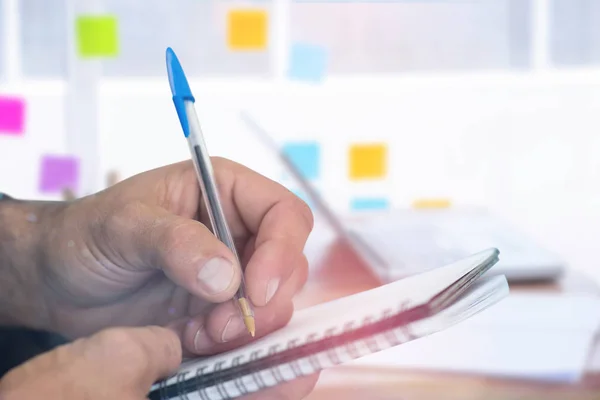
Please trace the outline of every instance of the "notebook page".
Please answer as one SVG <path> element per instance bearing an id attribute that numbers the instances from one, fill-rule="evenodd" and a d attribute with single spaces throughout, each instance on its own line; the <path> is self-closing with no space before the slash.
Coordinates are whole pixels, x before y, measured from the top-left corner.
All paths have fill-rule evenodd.
<path id="1" fill-rule="evenodd" d="M 179 377 L 173 377 L 166 381 L 166 385 L 170 385 L 187 376 L 192 377 L 200 370 L 214 370 L 216 366 L 227 368 L 240 362 L 248 361 L 265 356 L 274 348 L 280 351 L 288 348 L 290 343 L 298 340 L 301 344 L 311 336 L 317 340 L 327 332 L 342 333 L 346 324 L 353 321 L 359 325 L 364 321 L 372 318 L 379 319 L 385 314 L 395 315 L 400 311 L 426 303 L 437 294 L 483 263 L 496 257 L 496 249 L 476 254 L 462 261 L 434 271 L 393 283 L 368 291 L 296 312 L 287 326 L 267 336 L 238 349 L 208 358 L 189 362 L 182 366 Z M 284 370 L 280 371 L 282 380 L 292 379 L 303 372 L 290 370 L 286 374 Z M 242 382 L 244 386 L 257 386 L 256 376 L 249 376 L 248 381 Z M 372 353 L 374 349 L 356 348 L 357 354 L 364 355 Z M 385 347 L 386 342 L 390 342 L 388 337 L 379 344 Z M 488 286 L 486 290 L 497 290 L 497 282 L 492 289 Z M 319 359 L 314 362 L 325 363 L 329 360 Z M 433 329 L 431 325 L 422 327 L 422 329 Z M 268 379 L 268 375 L 259 379 Z M 399 342 L 410 340 L 406 338 Z M 195 398 L 188 394 L 190 399 Z M 443 324 L 449 323 L 444 320 Z"/>
<path id="2" fill-rule="evenodd" d="M 306 336 L 317 330 L 340 327 L 351 319 L 361 320 L 374 314 L 378 314 L 390 308 L 396 309 L 401 306 L 412 307 L 426 303 L 433 297 L 472 270 L 491 256 L 492 251 L 485 251 L 440 269 L 381 286 L 377 288 L 301 310 L 295 312 L 288 324 L 281 329 L 238 349 L 210 358 L 216 361 L 222 361 L 278 343 L 286 343 L 293 339 Z"/>
<path id="3" fill-rule="evenodd" d="M 218 400 L 231 399 L 305 375 L 362 357 L 442 330 L 488 307 L 508 294 L 508 287 L 505 277 L 498 276 L 491 279 L 484 280 L 472 290 L 465 294 L 465 301 L 473 306 L 461 311 L 461 305 L 457 303 L 449 307 L 447 311 L 453 310 L 402 326 L 392 330 L 371 335 L 367 338 L 359 341 L 347 342 L 337 346 L 329 346 L 318 354 L 302 356 L 299 352 L 302 348 L 292 350 L 297 354 L 287 362 L 283 363 L 276 357 L 284 352 L 271 354 L 270 352 L 264 357 L 253 360 L 254 352 L 249 355 L 251 363 L 238 365 L 234 362 L 224 367 L 222 362 L 213 362 L 209 364 L 200 364 L 196 372 L 191 374 L 180 375 L 172 380 L 171 385 L 150 394 L 150 400 L 166 399 L 209 400 Z M 395 344 L 390 337 L 397 339 Z M 322 340 L 313 344 L 322 344 Z M 274 357 L 276 362 L 269 361 Z M 479 296 L 481 301 L 476 301 Z"/>
<path id="4" fill-rule="evenodd" d="M 579 379 L 585 368 L 588 355 L 600 322 L 600 299 L 595 295 L 531 293 L 513 293 L 500 303 L 457 326 L 415 342 L 404 345 L 382 353 L 367 356 L 350 364 L 364 366 L 435 370 L 472 373 L 523 379 L 550 380 L 566 380 Z"/>

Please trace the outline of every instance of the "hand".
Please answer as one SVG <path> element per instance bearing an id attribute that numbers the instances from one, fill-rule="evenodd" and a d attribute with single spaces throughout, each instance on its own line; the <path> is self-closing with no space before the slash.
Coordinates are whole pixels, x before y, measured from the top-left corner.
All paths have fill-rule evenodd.
<path id="1" fill-rule="evenodd" d="M 36 357 L 6 374 L 0 381 L 0 399 L 5 400 L 36 400 L 42 398 L 49 400 L 70 399 L 85 399 L 92 400 L 111 399 L 138 400 L 146 399 L 150 387 L 157 380 L 173 373 L 181 363 L 181 344 L 176 334 L 168 329 L 157 327 L 143 328 L 111 328 L 98 333 L 88 338 L 78 340 Z"/>
<path id="2" fill-rule="evenodd" d="M 207 228 L 209 221 L 202 205 L 198 182 L 191 162 L 183 162 L 137 175 L 95 195 L 63 205 L 49 220 L 41 221 L 46 232 L 41 242 L 44 263 L 41 278 L 50 328 L 71 337 L 88 335 L 108 326 L 138 326 L 151 325 L 168 326 L 179 333 L 185 354 L 207 355 L 240 346 L 251 339 L 231 299 L 240 284 L 240 270 L 232 253 Z M 247 294 L 254 306 L 258 338 L 286 324 L 293 311 L 292 297 L 305 283 L 307 276 L 307 262 L 303 254 L 303 248 L 313 225 L 312 214 L 306 204 L 280 185 L 234 162 L 216 158 L 213 163 L 225 214 L 230 225 L 245 272 Z M 316 376 L 291 387 L 299 395 L 306 394 L 316 381 Z"/>
<path id="3" fill-rule="evenodd" d="M 0 381 L 0 400 L 37 400 L 42 397 L 47 400 L 81 399 L 94 400 L 113 399 L 134 400 L 147 399 L 147 393 L 154 382 L 175 372 L 181 361 L 181 344 L 177 335 L 170 330 L 159 327 L 146 327 L 142 328 L 112 328 L 104 330 L 88 338 L 81 339 L 36 357 L 6 374 Z M 247 400 L 290 398 L 285 393 L 305 394 L 313 379 L 309 377 L 248 396 Z M 304 389 L 304 393 L 296 391 Z"/>

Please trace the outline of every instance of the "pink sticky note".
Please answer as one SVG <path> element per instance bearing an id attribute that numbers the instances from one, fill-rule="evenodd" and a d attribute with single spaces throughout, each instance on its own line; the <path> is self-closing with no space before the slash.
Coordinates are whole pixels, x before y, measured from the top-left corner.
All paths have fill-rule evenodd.
<path id="1" fill-rule="evenodd" d="M 41 163 L 39 190 L 45 193 L 57 193 L 67 188 L 76 192 L 78 187 L 79 175 L 79 161 L 76 157 L 70 156 L 47 155 L 42 158 Z"/>
<path id="2" fill-rule="evenodd" d="M 21 135 L 24 133 L 25 117 L 25 103 L 24 99 L 15 97 L 0 96 L 0 135 Z"/>

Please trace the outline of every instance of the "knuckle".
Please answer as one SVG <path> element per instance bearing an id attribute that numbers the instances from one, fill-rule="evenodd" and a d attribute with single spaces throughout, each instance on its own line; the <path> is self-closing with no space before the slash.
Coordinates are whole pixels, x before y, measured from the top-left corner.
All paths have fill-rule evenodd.
<path id="1" fill-rule="evenodd" d="M 108 235 L 118 234 L 120 232 L 127 231 L 131 228 L 132 222 L 137 220 L 136 216 L 139 216 L 143 205 L 140 201 L 133 201 L 132 202 L 128 202 L 119 207 L 113 207 L 107 214 L 104 219 L 104 226 Z"/>
<path id="2" fill-rule="evenodd" d="M 306 224 L 309 230 L 312 231 L 314 224 L 314 216 L 310 208 L 307 203 L 295 195 L 293 195 L 293 199 L 291 201 L 291 209 L 298 215 L 299 215 Z"/>
<path id="3" fill-rule="evenodd" d="M 221 156 L 212 156 L 211 158 L 211 162 L 214 164 L 224 164 L 229 162 L 231 161 Z"/>
<path id="4" fill-rule="evenodd" d="M 127 329 L 112 328 L 103 331 L 97 334 L 97 346 L 113 351 L 122 359 L 126 359 L 130 365 L 145 365 L 148 359 L 148 354 L 138 338 L 134 333 Z"/>
<path id="5" fill-rule="evenodd" d="M 302 256 L 301 261 L 296 269 L 297 269 L 299 276 L 299 288 L 303 287 L 306 283 L 308 279 L 309 273 L 309 264 L 307 259 L 305 255 L 303 253 Z"/>
<path id="6" fill-rule="evenodd" d="M 160 242 L 164 244 L 165 254 L 172 254 L 177 251 L 188 242 L 192 241 L 199 244 L 199 236 L 202 232 L 199 228 L 199 224 L 193 221 L 185 221 L 181 220 L 167 225 L 163 231 L 161 240 Z"/>
<path id="7" fill-rule="evenodd" d="M 155 335 L 156 335 L 158 339 L 157 342 L 160 343 L 159 349 L 162 353 L 162 357 L 159 359 L 171 361 L 176 361 L 178 364 L 182 356 L 182 348 L 181 344 L 177 338 L 176 334 L 168 329 L 156 326 L 151 326 L 146 328 Z"/>

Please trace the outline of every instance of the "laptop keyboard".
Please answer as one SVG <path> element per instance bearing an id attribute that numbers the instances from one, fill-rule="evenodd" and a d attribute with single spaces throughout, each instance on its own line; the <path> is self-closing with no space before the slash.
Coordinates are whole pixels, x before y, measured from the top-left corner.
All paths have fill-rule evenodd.
<path id="1" fill-rule="evenodd" d="M 543 268 L 548 265 L 559 266 L 561 261 L 520 233 L 503 224 L 497 219 L 488 214 L 479 212 L 451 212 L 445 213 L 393 212 L 383 216 L 367 218 L 355 224 L 350 224 L 350 230 L 360 237 L 387 260 L 390 270 L 384 273 L 392 275 L 405 271 L 409 274 L 425 271 L 443 266 L 480 251 L 493 247 L 498 248 L 501 254 L 497 267 L 506 269 Z"/>

